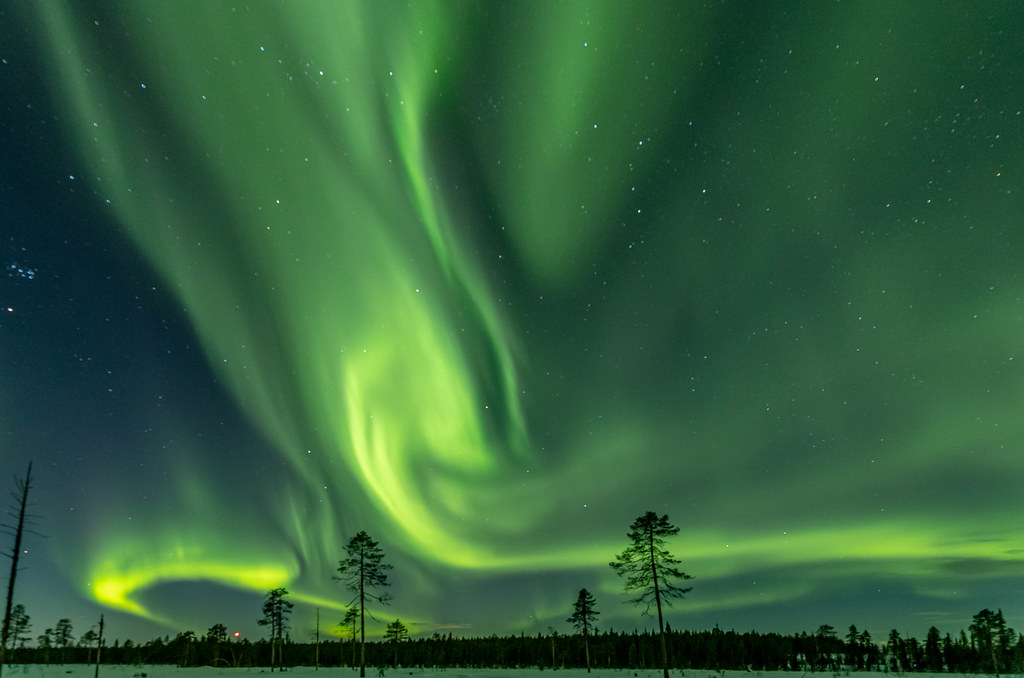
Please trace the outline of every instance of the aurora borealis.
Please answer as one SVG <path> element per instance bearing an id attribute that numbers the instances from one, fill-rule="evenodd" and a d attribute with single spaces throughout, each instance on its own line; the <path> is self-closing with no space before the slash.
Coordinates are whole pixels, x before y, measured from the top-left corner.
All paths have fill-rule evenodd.
<path id="1" fill-rule="evenodd" d="M 625 605 L 609 561 L 622 548 L 627 525 L 646 509 L 666 513 L 682 529 L 674 548 L 695 588 L 669 615 L 672 627 L 795 630 L 854 623 L 880 637 L 890 628 L 959 630 L 978 609 L 1002 607 L 1011 626 L 1024 625 L 1024 533 L 1017 504 L 1024 475 L 1024 300 L 1022 18 L 1012 3 L 918 8 L 854 2 L 785 4 L 392 2 L 214 3 L 29 3 L 2 10 L 5 138 L 1 307 L 0 449 L 9 475 L 36 460 L 40 533 L 18 593 L 37 626 L 71 614 L 82 631 L 105 609 L 123 638 L 138 628 L 241 628 L 254 637 L 263 592 L 285 584 L 298 602 L 292 630 L 310 627 L 315 605 L 341 616 L 346 594 L 330 579 L 348 537 L 366 529 L 395 563 L 392 614 L 418 632 L 448 628 L 467 634 L 561 629 L 581 586 L 596 594 L 603 624 L 625 629 L 647 624 Z"/>

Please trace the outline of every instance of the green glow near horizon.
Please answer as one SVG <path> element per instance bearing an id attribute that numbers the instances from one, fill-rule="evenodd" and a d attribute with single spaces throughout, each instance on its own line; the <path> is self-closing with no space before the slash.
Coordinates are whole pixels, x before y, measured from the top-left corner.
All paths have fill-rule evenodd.
<path id="1" fill-rule="evenodd" d="M 936 283 L 933 269 L 903 271 L 917 246 L 842 233 L 843 218 L 823 217 L 822 203 L 854 204 L 882 190 L 833 158 L 821 165 L 815 132 L 829 140 L 836 122 L 812 118 L 784 80 L 767 122 L 738 115 L 739 102 L 765 96 L 757 79 L 723 101 L 699 91 L 715 78 L 699 74 L 713 16 L 697 14 L 679 31 L 632 46 L 621 32 L 627 19 L 656 32 L 663 21 L 656 8 L 556 2 L 517 8 L 522 22 L 480 38 L 472 4 L 418 2 L 405 6 L 326 2 L 239 10 L 224 5 L 128 2 L 98 21 L 74 5 L 40 4 L 67 108 L 68 134 L 89 167 L 90 184 L 184 308 L 218 377 L 303 486 L 267 499 L 265 524 L 246 525 L 260 540 L 223 543 L 228 526 L 185 527 L 224 508 L 212 483 L 177 488 L 194 502 L 177 523 L 159 520 L 146 535 L 95 528 L 80 586 L 105 605 L 160 621 L 166 617 L 141 602 L 145 591 L 168 582 L 202 580 L 258 592 L 286 584 L 301 602 L 336 606 L 317 581 L 337 558 L 345 536 L 370 524 L 407 558 L 466 575 L 606 569 L 631 518 L 620 508 L 648 498 L 683 528 L 677 555 L 701 583 L 757 570 L 830 563 L 845 574 L 868 574 L 882 562 L 893 577 L 926 577 L 948 560 L 1017 561 L 1020 530 L 994 499 L 963 520 L 920 479 L 905 499 L 902 483 L 942 453 L 934 468 L 977 470 L 979 487 L 1021 469 L 1016 350 L 1021 314 L 1015 293 L 914 316 Z M 825 575 L 784 581 L 773 590 L 691 602 L 694 610 L 794 600 L 826 585 Z M 977 279 L 1014 290 L 1017 261 L 1010 256 L 1000 267 L 984 259 Z M 932 195 L 914 195 L 905 206 L 878 208 L 887 222 L 913 223 Z M 733 167 L 694 153 L 688 166 L 674 160 L 702 143 L 721 154 L 743 148 Z M 949 375 L 950 357 L 988 368 L 977 376 Z M 779 165 L 812 158 L 788 175 L 760 163 L 771 152 Z M 942 402 L 921 398 L 920 383 L 941 383 Z M 463 54 L 454 35 L 488 42 Z M 853 125 L 843 132 L 859 140 L 879 133 Z M 866 242 L 853 256 L 839 246 L 857 238 Z M 184 479 L 202 475 L 182 462 Z M 896 507 L 876 506 L 887 491 Z M 952 337 L 939 346 L 919 337 Z"/>
<path id="2" fill-rule="evenodd" d="M 492 529 L 508 534 L 531 516 L 528 508 L 513 516 L 496 513 L 492 497 L 512 459 L 527 459 L 526 434 L 517 398 L 512 352 L 484 282 L 451 235 L 446 212 L 426 179 L 431 173 L 418 114 L 443 59 L 424 34 L 438 36 L 436 6 L 424 3 L 408 17 L 409 40 L 397 40 L 395 52 L 374 54 L 359 42 L 367 26 L 388 18 L 359 5 L 291 11 L 279 20 L 300 23 L 307 64 L 296 63 L 292 53 L 281 63 L 287 31 L 258 41 L 244 34 L 230 41 L 236 18 L 221 8 L 206 9 L 203 19 L 179 25 L 176 7 L 126 8 L 125 21 L 138 29 L 138 70 L 148 85 L 133 96 L 154 95 L 176 106 L 166 111 L 178 133 L 194 141 L 178 147 L 132 121 L 134 105 L 108 105 L 124 82 L 105 84 L 90 76 L 96 66 L 82 52 L 90 43 L 56 7 L 45 8 L 54 43 L 64 45 L 62 64 L 98 183 L 129 233 L 179 295 L 204 342 L 211 363 L 252 418 L 311 483 L 327 477 L 338 494 L 354 476 L 377 510 L 396 524 L 405 547 L 458 567 L 503 569 L 531 560 L 537 567 L 577 561 L 569 554 L 506 555 L 472 543 L 477 524 L 453 534 L 451 519 L 483 514 Z M 219 565 L 160 564 L 116 578 L 107 558 L 92 571 L 101 601 L 144 613 L 130 598 L 130 590 L 173 578 L 224 579 Z M 293 508 L 306 559 L 331 558 L 338 538 L 337 517 L 324 512 L 314 519 Z M 467 363 L 467 343 L 482 341 L 494 362 L 496 401 L 490 403 L 473 373 L 485 366 Z M 176 49 L 181 30 L 229 52 L 202 57 Z M 237 198 L 207 214 L 195 197 L 208 183 Z M 319 131 L 335 139 L 310 138 L 307 126 L 321 127 L 324 110 L 340 119 Z M 179 162 L 202 163 L 198 178 L 174 174 Z M 245 587 L 267 579 L 240 574 L 237 583 Z M 254 81 L 266 86 L 265 96 L 245 90 Z M 176 75 L 200 67 L 208 79 Z M 268 131 L 264 140 L 251 138 L 257 127 Z M 490 421 L 503 420 L 497 434 Z M 354 40 L 338 40 L 338 30 Z"/>

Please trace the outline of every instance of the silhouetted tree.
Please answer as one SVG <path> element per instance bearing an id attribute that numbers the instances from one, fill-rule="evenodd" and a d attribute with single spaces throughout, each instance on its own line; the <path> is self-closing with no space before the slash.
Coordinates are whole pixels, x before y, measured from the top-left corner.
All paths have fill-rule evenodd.
<path id="1" fill-rule="evenodd" d="M 865 628 L 860 635 L 860 645 L 864 654 L 864 668 L 869 671 L 873 669 L 878 657 L 878 647 L 873 643 L 869 632 Z"/>
<path id="2" fill-rule="evenodd" d="M 850 625 L 846 640 L 846 662 L 851 671 L 863 668 L 863 663 L 859 640 L 860 638 L 856 625 Z"/>
<path id="3" fill-rule="evenodd" d="M 670 607 L 672 599 L 684 597 L 693 587 L 682 588 L 674 584 L 673 580 L 685 581 L 693 578 L 676 567 L 681 563 L 664 548 L 666 538 L 678 534 L 679 528 L 669 523 L 667 515 L 658 516 L 655 512 L 647 512 L 632 523 L 628 532 L 629 546 L 609 564 L 618 575 L 627 577 L 624 586 L 626 592 L 640 592 L 639 596 L 631 601 L 636 605 L 645 604 L 644 614 L 649 614 L 652 602 L 657 607 L 661 653 L 661 661 L 664 678 L 668 678 L 668 661 L 663 618 L 662 603 Z"/>
<path id="4" fill-rule="evenodd" d="M 53 642 L 54 646 L 60 649 L 60 663 L 64 664 L 65 658 L 66 648 L 71 645 L 73 641 L 72 630 L 72 624 L 70 620 L 66 618 L 62 618 L 58 622 L 53 631 Z"/>
<path id="5" fill-rule="evenodd" d="M 396 619 L 387 625 L 385 633 L 385 638 L 391 642 L 393 646 L 394 656 L 394 666 L 398 668 L 398 647 L 400 643 L 407 639 L 409 633 L 407 627 L 398 619 Z"/>
<path id="6" fill-rule="evenodd" d="M 88 649 L 87 658 L 87 664 L 92 664 L 92 650 L 97 641 L 98 637 L 96 631 L 89 629 L 79 638 L 79 645 Z"/>
<path id="7" fill-rule="evenodd" d="M 10 634 L 10 639 L 12 642 L 12 647 L 18 647 L 23 648 L 27 642 L 31 640 L 31 629 L 30 616 L 26 614 L 24 605 L 18 604 L 12 607 Z"/>
<path id="8" fill-rule="evenodd" d="M 49 650 L 53 647 L 53 629 L 47 627 L 42 634 L 37 637 L 37 645 L 39 648 L 44 650 L 44 657 L 46 665 L 50 663 L 50 654 Z"/>
<path id="9" fill-rule="evenodd" d="M 596 618 L 600 613 L 595 610 L 596 598 L 584 588 L 580 590 L 577 599 L 573 605 L 573 612 L 567 620 L 575 629 L 581 633 L 584 641 L 585 657 L 587 672 L 591 671 L 589 647 L 589 636 Z"/>
<path id="10" fill-rule="evenodd" d="M 981 663 L 979 669 L 999 675 L 1001 670 L 1005 672 L 1009 657 L 1010 644 L 1015 634 L 1012 629 L 1007 627 L 1002 611 L 993 612 L 987 609 L 983 609 L 972 618 L 972 623 L 969 628 L 973 645 Z"/>
<path id="11" fill-rule="evenodd" d="M 344 619 L 339 624 L 344 630 L 348 632 L 350 640 L 352 656 L 350 666 L 355 666 L 356 660 L 357 623 L 359 620 L 359 615 L 356 607 L 349 607 L 346 611 Z M 342 658 L 341 664 L 344 663 Z M 343 653 L 343 645 L 342 647 L 342 655 Z"/>
<path id="12" fill-rule="evenodd" d="M 551 656 L 551 665 L 552 669 L 557 668 L 556 663 L 556 642 L 558 635 L 557 631 L 553 628 L 549 627 L 550 636 Z"/>
<path id="13" fill-rule="evenodd" d="M 320 623 L 319 606 L 316 609 L 315 634 L 315 671 L 318 671 L 320 659 Z"/>
<path id="14" fill-rule="evenodd" d="M 271 660 L 271 673 L 275 666 L 275 656 L 279 668 L 283 666 L 282 655 L 284 633 L 288 626 L 288 619 L 294 604 L 284 598 L 289 592 L 283 587 L 279 587 L 268 592 L 266 601 L 263 606 L 263 618 L 257 622 L 261 625 L 270 626 Z"/>
<path id="15" fill-rule="evenodd" d="M 905 651 L 904 642 L 898 630 L 892 629 L 889 634 L 888 649 L 891 669 L 898 674 L 907 669 L 907 661 Z"/>
<path id="16" fill-rule="evenodd" d="M 929 628 L 926 638 L 924 654 L 924 667 L 927 671 L 935 673 L 943 671 L 943 658 L 941 648 L 941 638 L 939 630 L 933 626 Z"/>
<path id="17" fill-rule="evenodd" d="M 96 660 L 95 665 L 94 678 L 98 678 L 99 674 L 99 669 L 102 659 L 102 651 L 104 644 L 103 635 L 105 626 L 104 615 L 101 614 L 98 624 L 98 633 L 96 643 Z"/>
<path id="18" fill-rule="evenodd" d="M 228 632 L 227 628 L 224 624 L 218 623 L 211 626 L 200 640 L 202 657 L 198 660 L 202 664 L 208 663 L 215 665 L 222 662 L 226 665 L 229 665 L 226 659 L 221 658 L 221 653 L 228 640 Z"/>
<path id="19" fill-rule="evenodd" d="M 190 630 L 178 633 L 174 640 L 170 643 L 169 647 L 174 654 L 176 663 L 180 667 L 187 667 L 193 665 L 195 633 Z"/>
<path id="20" fill-rule="evenodd" d="M 227 628 L 224 624 L 218 623 L 209 628 L 206 634 L 206 638 L 211 641 L 217 643 L 223 643 L 228 641 L 228 633 Z"/>
<path id="21" fill-rule="evenodd" d="M 376 593 L 377 590 L 388 586 L 387 571 L 393 569 L 391 565 L 383 562 L 384 554 L 377 543 L 364 531 L 359 531 L 346 546 L 347 557 L 339 562 L 337 579 L 345 584 L 355 595 L 349 606 L 357 610 L 360 618 L 360 678 L 365 678 L 365 618 L 367 601 L 373 601 L 385 606 L 390 600 L 388 593 Z"/>
<path id="22" fill-rule="evenodd" d="M 823 623 L 813 635 L 813 652 L 809 655 L 808 662 L 815 670 L 830 667 L 834 670 L 838 669 L 837 656 L 841 654 L 843 649 L 843 643 L 839 640 L 835 627 Z"/>
<path id="23" fill-rule="evenodd" d="M 11 495 L 15 502 L 8 514 L 12 517 L 16 517 L 16 523 L 12 525 L 0 524 L 0 530 L 12 535 L 14 539 L 13 545 L 10 551 L 5 553 L 11 561 L 4 615 L 0 627 L 0 675 L 2 675 L 4 665 L 6 661 L 6 652 L 10 636 L 12 616 L 12 608 L 16 577 L 18 570 L 19 559 L 22 552 L 22 540 L 24 535 L 28 504 L 28 498 L 31 485 L 31 479 L 32 464 L 30 461 L 24 480 L 15 480 L 15 491 Z"/>

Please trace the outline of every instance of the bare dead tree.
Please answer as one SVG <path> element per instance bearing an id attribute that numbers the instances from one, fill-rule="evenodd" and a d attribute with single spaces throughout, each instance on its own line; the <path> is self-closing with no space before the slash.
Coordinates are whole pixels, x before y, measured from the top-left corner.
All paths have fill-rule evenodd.
<path id="1" fill-rule="evenodd" d="M 94 678 L 99 678 L 99 669 L 101 662 L 101 653 L 103 645 L 104 617 L 102 613 L 99 622 L 99 631 L 97 639 L 97 648 Z"/>
<path id="2" fill-rule="evenodd" d="M 29 492 L 31 487 L 31 479 L 32 463 L 29 462 L 28 469 L 23 480 L 15 479 L 15 491 L 11 493 L 13 503 L 7 514 L 16 521 L 14 525 L 0 524 L 0 530 L 14 537 L 13 546 L 10 551 L 4 554 L 12 560 L 8 582 L 5 610 L 2 623 L 0 627 L 0 675 L 2 675 L 11 628 L 13 597 L 20 556 L 22 552 L 22 541 L 25 531 L 26 520 L 34 517 L 27 513 Z"/>

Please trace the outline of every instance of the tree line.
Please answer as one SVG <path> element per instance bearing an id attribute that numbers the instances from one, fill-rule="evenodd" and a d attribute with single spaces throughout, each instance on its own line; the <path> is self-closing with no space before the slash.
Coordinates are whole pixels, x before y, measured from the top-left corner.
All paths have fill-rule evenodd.
<path id="1" fill-rule="evenodd" d="M 665 647 L 670 669 L 830 672 L 850 671 L 1009 674 L 1024 674 L 1024 637 L 1007 628 L 1001 611 L 982 610 L 975 615 L 969 628 L 951 636 L 931 627 L 924 641 L 892 631 L 880 643 L 852 625 L 843 636 L 826 624 L 811 633 L 789 634 L 726 631 L 716 628 L 705 631 L 664 630 Z M 588 654 L 592 667 L 606 669 L 661 669 L 661 641 L 657 631 L 637 630 L 626 632 L 611 630 L 590 633 L 585 644 L 582 633 L 563 634 L 558 632 L 461 638 L 450 633 L 417 638 L 370 640 L 365 643 L 365 665 L 374 667 L 477 668 L 586 668 Z M 320 642 L 297 642 L 286 636 L 276 648 L 269 638 L 255 641 L 229 639 L 226 626 L 217 623 L 201 636 L 189 631 L 137 644 L 129 640 L 103 648 L 104 664 L 255 667 L 284 666 L 360 667 L 357 638 L 355 659 L 351 637 Z M 14 647 L 10 652 L 11 664 L 92 663 L 95 658 L 95 641 L 84 637 L 65 645 Z"/>
<path id="2" fill-rule="evenodd" d="M 664 609 L 692 589 L 678 584 L 694 578 L 677 567 L 681 563 L 665 548 L 666 540 L 680 531 L 666 516 L 647 511 L 630 525 L 627 547 L 608 564 L 623 580 L 623 590 L 636 596 L 628 601 L 641 608 L 642 614 L 657 619 L 657 630 L 627 633 L 597 630 L 597 600 L 587 589 L 580 589 L 567 620 L 576 633 L 561 635 L 552 628 L 548 634 L 467 638 L 439 634 L 410 640 L 407 627 L 398 618 L 388 624 L 382 641 L 366 641 L 367 608 L 390 603 L 388 572 L 392 569 L 378 543 L 361 530 L 347 544 L 335 577 L 352 595 L 343 618 L 337 625 L 347 639 L 321 642 L 318 609 L 315 643 L 294 642 L 289 635 L 292 606 L 284 586 L 268 591 L 258 623 L 269 628 L 268 637 L 254 642 L 229 636 L 225 624 L 215 624 L 201 637 L 190 631 L 138 645 L 129 640 L 104 646 L 101 615 L 99 635 L 90 629 L 75 643 L 70 621 L 63 618 L 37 638 L 37 645 L 31 648 L 31 622 L 22 605 L 7 605 L 0 641 L 0 671 L 4 663 L 93 663 L 123 664 L 172 664 L 180 666 L 269 666 L 272 670 L 301 665 L 358 667 L 363 678 L 367 664 L 379 667 L 421 667 L 568 668 L 661 669 L 666 678 L 670 669 L 826 671 L 854 670 L 907 672 L 1024 673 L 1024 638 L 1008 627 L 1001 611 L 983 610 L 974 616 L 969 631 L 943 637 L 933 626 L 923 643 L 893 630 L 881 645 L 853 625 L 842 639 L 831 626 L 823 625 L 813 634 L 786 635 L 728 631 L 673 631 L 664 621 Z M 20 502 L 24 505 L 30 473 Z"/>

